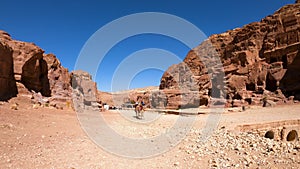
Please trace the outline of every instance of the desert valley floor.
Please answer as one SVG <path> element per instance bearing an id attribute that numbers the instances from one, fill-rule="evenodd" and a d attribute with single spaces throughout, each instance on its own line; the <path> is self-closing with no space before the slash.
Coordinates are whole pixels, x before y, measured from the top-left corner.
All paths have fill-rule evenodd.
<path id="1" fill-rule="evenodd" d="M 270 122 L 280 122 L 278 125 L 282 124 L 287 125 L 290 123 L 299 128 L 300 112 L 300 104 L 285 105 L 270 108 L 252 107 L 244 111 L 227 112 L 222 114 L 217 129 L 208 140 L 204 143 L 199 140 L 201 136 L 201 130 L 210 114 L 198 114 L 191 130 L 183 140 L 178 144 L 165 153 L 143 159 L 135 159 L 120 157 L 107 152 L 96 145 L 85 133 L 80 126 L 76 113 L 72 110 L 60 110 L 40 107 L 36 109 L 31 106 L 29 99 L 17 98 L 6 102 L 2 102 L 0 106 L 0 168 L 119 168 L 300 168 L 300 144 L 297 137 L 292 141 L 269 139 L 254 132 L 243 130 L 244 124 L 270 124 Z M 107 111 L 102 113 L 108 124 L 115 130 L 124 135 L 134 138 L 144 138 L 154 136 L 165 129 L 171 127 L 179 116 L 170 114 L 159 114 L 152 112 L 145 112 L 145 117 L 144 121 L 153 114 L 158 114 L 157 118 L 147 123 L 135 123 L 123 117 L 116 111 Z M 15 102 L 19 103 L 18 110 L 12 110 L 11 105 Z"/>

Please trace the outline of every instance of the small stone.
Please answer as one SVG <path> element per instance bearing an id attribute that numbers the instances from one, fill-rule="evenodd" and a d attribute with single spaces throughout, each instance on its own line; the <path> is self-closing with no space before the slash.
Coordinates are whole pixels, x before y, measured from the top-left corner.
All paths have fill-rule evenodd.
<path id="1" fill-rule="evenodd" d="M 259 159 L 258 158 L 258 157 L 254 155 L 251 157 L 255 160 Z"/>
<path id="2" fill-rule="evenodd" d="M 175 162 L 174 165 L 175 166 L 179 166 L 180 163 L 179 162 Z"/>
<path id="3" fill-rule="evenodd" d="M 37 109 L 41 106 L 38 104 L 33 104 L 32 107 L 33 109 Z"/>
<path id="4" fill-rule="evenodd" d="M 218 168 L 218 165 L 217 164 L 213 164 L 212 167 L 217 168 Z"/>
<path id="5" fill-rule="evenodd" d="M 11 105 L 11 109 L 14 110 L 18 110 L 18 105 L 20 104 L 17 103 L 15 103 Z"/>

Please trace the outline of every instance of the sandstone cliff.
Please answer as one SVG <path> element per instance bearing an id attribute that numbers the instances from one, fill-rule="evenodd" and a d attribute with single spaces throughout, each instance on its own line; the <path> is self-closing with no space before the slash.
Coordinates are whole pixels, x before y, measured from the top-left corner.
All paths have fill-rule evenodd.
<path id="1" fill-rule="evenodd" d="M 0 81 L 1 85 L 0 94 L 0 100 L 7 100 L 12 97 L 18 95 L 16 94 L 31 95 L 33 91 L 37 93 L 40 92 L 44 96 L 51 97 L 52 101 L 63 101 L 70 100 L 71 93 L 71 89 L 70 76 L 68 70 L 62 66 L 57 58 L 52 54 L 44 54 L 44 51 L 33 43 L 24 42 L 15 40 L 12 39 L 9 34 L 3 31 L 0 31 L 0 66 L 1 70 Z"/>
<path id="2" fill-rule="evenodd" d="M 284 102 L 286 98 L 292 96 L 296 99 L 300 99 L 300 34 L 300 3 L 283 6 L 272 15 L 268 16 L 260 21 L 249 24 L 241 28 L 234 29 L 218 35 L 214 35 L 194 49 L 189 52 L 183 62 L 177 65 L 173 65 L 166 71 L 161 79 L 160 90 L 156 99 L 165 97 L 166 106 L 170 108 L 176 108 L 189 105 L 196 107 L 209 102 L 211 97 L 227 99 L 231 103 L 238 100 L 246 100 L 249 104 L 258 103 L 264 96 L 275 101 Z M 221 64 L 216 64 L 216 57 L 220 58 Z M 218 78 L 221 73 L 224 72 L 224 79 Z"/>
<path id="3" fill-rule="evenodd" d="M 13 67 L 13 57 L 12 55 L 13 51 L 7 45 L 0 42 L 0 87 L 1 85 L 0 92 L 0 101 L 6 100 L 17 95 L 17 88 L 16 83 L 14 78 Z"/>

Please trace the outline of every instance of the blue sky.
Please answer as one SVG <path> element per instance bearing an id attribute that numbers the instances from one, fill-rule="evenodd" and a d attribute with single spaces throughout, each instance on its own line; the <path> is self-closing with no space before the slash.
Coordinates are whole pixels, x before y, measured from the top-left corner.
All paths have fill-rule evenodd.
<path id="1" fill-rule="evenodd" d="M 106 24 L 116 19 L 130 14 L 142 12 L 162 12 L 178 16 L 194 24 L 208 36 L 224 32 L 227 30 L 236 28 L 255 21 L 259 21 L 262 18 L 273 13 L 282 6 L 286 4 L 294 3 L 295 0 L 255 0 L 251 1 L 231 0 L 206 1 L 194 0 L 165 0 L 161 1 L 155 0 L 113 0 L 109 1 L 93 0 L 55 0 L 47 1 L 29 0 L 25 1 L 21 0 L 2 0 L 0 14 L 0 29 L 9 32 L 14 39 L 30 42 L 33 42 L 45 50 L 46 53 L 54 53 L 60 60 L 63 66 L 67 67 L 70 71 L 74 69 L 75 63 L 81 49 L 90 36 L 100 28 Z M 103 61 L 99 66 L 98 72 L 94 79 L 98 84 L 99 89 L 105 91 L 111 91 L 111 80 L 113 73 L 121 61 L 133 52 L 148 48 L 158 48 L 170 51 L 183 59 L 189 50 L 189 48 L 176 40 L 164 36 L 147 34 L 135 36 L 124 40 L 111 49 Z M 163 71 L 159 70 L 151 69 L 146 71 L 142 71 L 133 78 L 128 88 L 133 88 L 154 85 L 158 85 Z"/>

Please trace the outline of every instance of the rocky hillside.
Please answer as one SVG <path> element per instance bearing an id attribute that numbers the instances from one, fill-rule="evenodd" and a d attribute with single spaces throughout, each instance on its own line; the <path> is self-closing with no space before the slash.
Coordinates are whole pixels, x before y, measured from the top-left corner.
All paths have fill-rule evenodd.
<path id="1" fill-rule="evenodd" d="M 160 90 L 157 94 L 156 100 L 163 98 L 163 104 L 170 108 L 176 108 L 184 106 L 192 106 L 196 107 L 210 102 L 210 98 L 226 98 L 228 103 L 239 105 L 246 101 L 250 104 L 258 104 L 262 98 L 267 98 L 276 102 L 285 102 L 286 98 L 295 99 L 300 99 L 300 22 L 300 5 L 297 1 L 295 4 L 287 5 L 278 10 L 272 15 L 266 17 L 259 22 L 255 22 L 227 32 L 209 37 L 209 39 L 190 51 L 182 63 L 172 66 L 166 71 L 161 79 Z M 215 58 L 220 58 L 219 64 Z M 224 71 L 224 78 L 221 77 Z M 157 101 L 152 102 L 157 104 Z"/>
<path id="2" fill-rule="evenodd" d="M 146 107 L 150 107 L 150 103 L 149 101 L 151 97 L 152 93 L 158 91 L 158 87 L 154 86 L 149 86 L 151 87 L 139 88 L 128 90 L 122 91 L 109 93 L 107 92 L 98 91 L 97 98 L 97 102 L 104 104 L 104 103 L 109 105 L 111 106 L 120 107 L 125 103 L 129 103 L 136 102 L 136 100 L 138 96 L 142 97 L 146 105 Z"/>
<path id="3" fill-rule="evenodd" d="M 0 86 L 1 84 L 0 93 L 0 100 L 7 100 L 14 96 L 21 95 L 26 95 L 30 96 L 34 93 L 40 93 L 44 96 L 49 97 L 52 102 L 58 102 L 70 100 L 71 96 L 71 86 L 70 79 L 71 77 L 67 69 L 62 66 L 60 62 L 55 55 L 51 54 L 45 54 L 43 50 L 37 46 L 35 44 L 21 41 L 13 40 L 9 34 L 3 31 L 0 31 Z"/>

